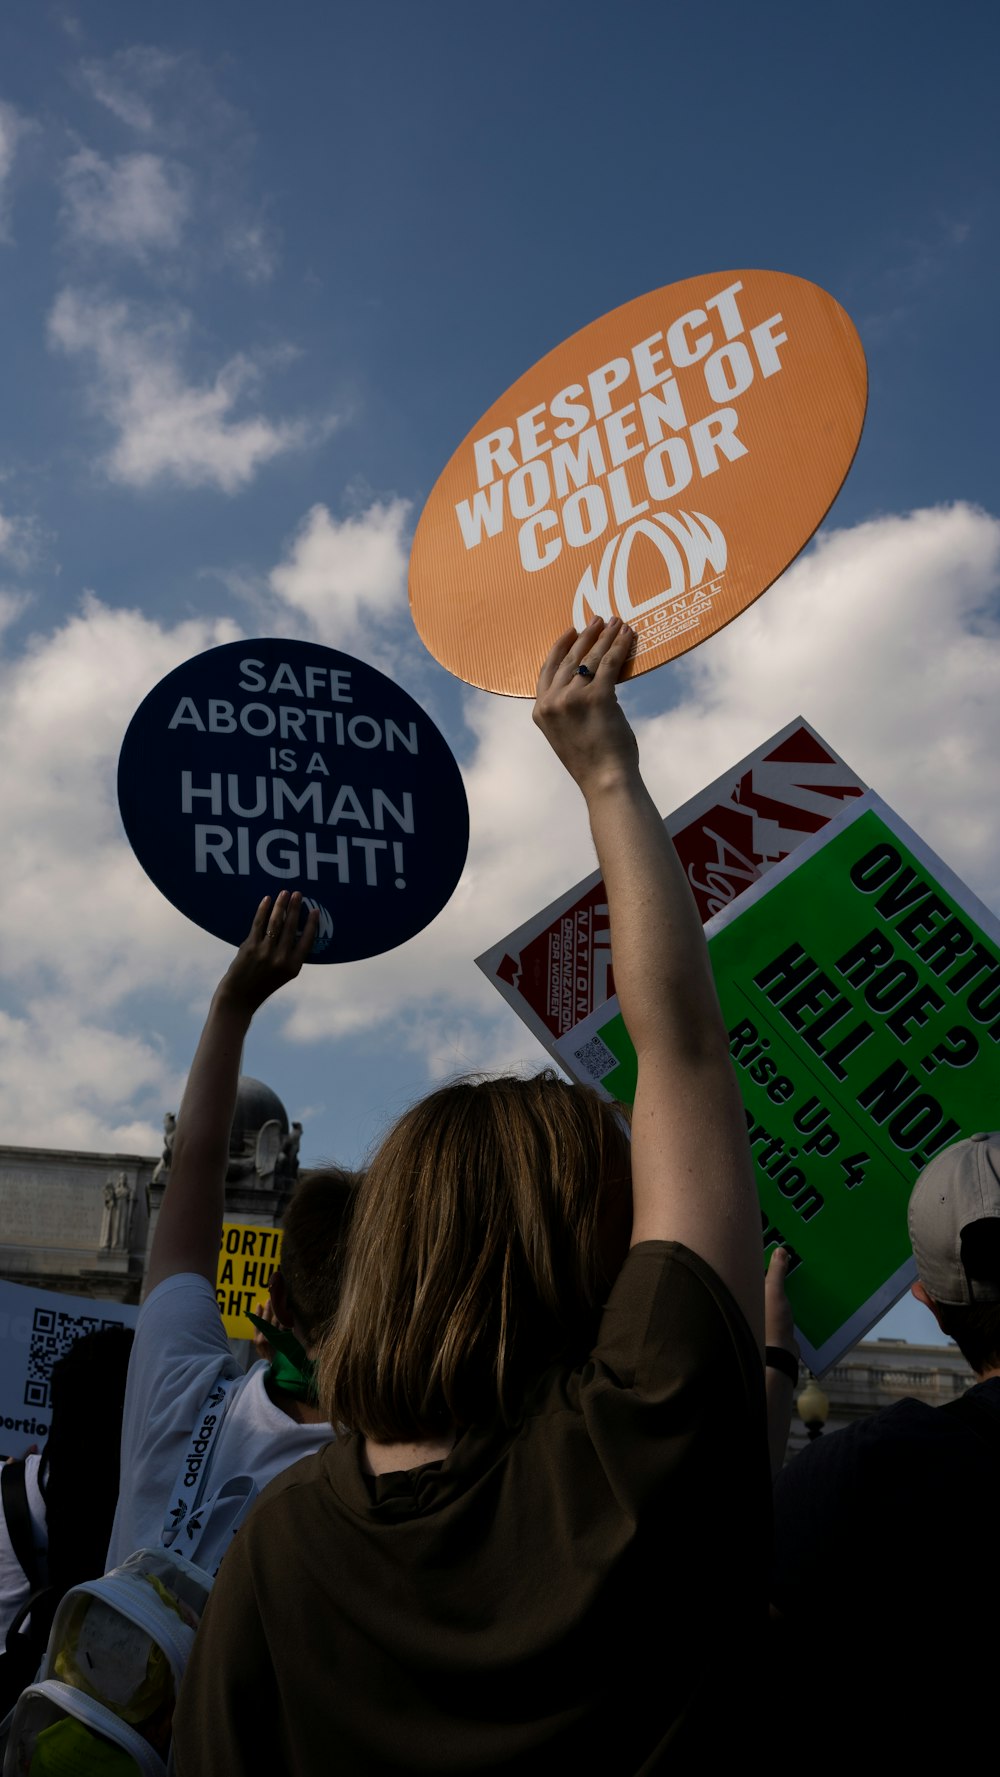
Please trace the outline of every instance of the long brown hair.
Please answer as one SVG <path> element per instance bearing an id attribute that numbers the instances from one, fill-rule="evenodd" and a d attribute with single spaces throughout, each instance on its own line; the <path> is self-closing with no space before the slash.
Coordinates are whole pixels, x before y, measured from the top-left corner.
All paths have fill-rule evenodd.
<path id="1" fill-rule="evenodd" d="M 437 1091 L 404 1113 L 373 1157 L 358 1196 L 349 1243 L 339 1312 L 319 1351 L 319 1399 L 333 1421 L 384 1443 L 434 1434 L 451 1426 L 516 1420 L 528 1384 L 555 1360 L 586 1355 L 604 1293 L 625 1252 L 607 1253 L 606 1225 L 616 1203 L 629 1211 L 629 1143 L 615 1108 L 548 1071 L 533 1077 L 459 1081 Z"/>

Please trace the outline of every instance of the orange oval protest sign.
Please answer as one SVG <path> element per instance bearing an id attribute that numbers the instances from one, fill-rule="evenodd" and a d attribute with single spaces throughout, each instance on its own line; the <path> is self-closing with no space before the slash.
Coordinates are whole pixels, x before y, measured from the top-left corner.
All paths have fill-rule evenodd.
<path id="1" fill-rule="evenodd" d="M 732 620 L 772 584 L 811 537 L 841 487 L 859 442 L 868 395 L 862 344 L 847 314 L 829 294 L 803 279 L 781 273 L 748 270 L 699 276 L 646 294 L 594 322 L 551 351 L 495 402 L 448 462 L 420 516 L 410 560 L 410 604 L 416 627 L 429 650 L 448 669 L 472 684 L 509 695 L 533 696 L 539 665 L 556 635 L 597 615 L 619 615 L 637 630 L 637 642 L 625 676 L 649 670 L 687 651 Z"/>

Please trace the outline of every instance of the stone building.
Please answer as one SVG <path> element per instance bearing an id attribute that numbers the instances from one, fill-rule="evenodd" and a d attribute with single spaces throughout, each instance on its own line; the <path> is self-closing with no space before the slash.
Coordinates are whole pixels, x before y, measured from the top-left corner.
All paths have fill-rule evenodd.
<path id="1" fill-rule="evenodd" d="M 175 1116 L 169 1112 L 164 1120 L 164 1148 L 159 1157 L 0 1146 L 0 1277 L 8 1281 L 98 1299 L 137 1303 L 141 1298 L 150 1246 L 171 1163 Z M 291 1123 L 278 1096 L 260 1081 L 244 1076 L 240 1083 L 230 1143 L 225 1195 L 227 1221 L 279 1225 L 297 1176 L 301 1124 Z"/>
<path id="2" fill-rule="evenodd" d="M 133 1303 L 138 1302 L 147 1251 L 148 1195 L 157 1160 L 145 1156 L 0 1146 L 0 1276 L 10 1282 L 100 1299 Z"/>

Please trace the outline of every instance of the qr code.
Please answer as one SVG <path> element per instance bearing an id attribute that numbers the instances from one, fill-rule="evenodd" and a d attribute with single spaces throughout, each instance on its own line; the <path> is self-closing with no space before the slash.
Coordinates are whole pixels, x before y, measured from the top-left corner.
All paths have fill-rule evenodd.
<path id="1" fill-rule="evenodd" d="M 120 1325 L 119 1321 L 93 1316 L 73 1316 L 63 1311 L 36 1307 L 33 1318 L 23 1405 L 37 1409 L 50 1407 L 50 1376 L 54 1364 L 68 1352 L 77 1339 L 84 1334 Z"/>
<path id="2" fill-rule="evenodd" d="M 579 1063 L 581 1070 L 595 1080 L 602 1080 L 619 1065 L 618 1059 L 599 1036 L 594 1036 L 580 1048 L 573 1052 L 575 1060 Z"/>

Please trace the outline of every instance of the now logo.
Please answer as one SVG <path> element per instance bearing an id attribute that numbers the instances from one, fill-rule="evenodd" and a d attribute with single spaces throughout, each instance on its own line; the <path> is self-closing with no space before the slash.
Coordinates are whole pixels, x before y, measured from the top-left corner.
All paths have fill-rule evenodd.
<path id="1" fill-rule="evenodd" d="M 715 575 L 723 574 L 727 560 L 727 543 L 717 523 L 702 513 L 658 513 L 635 521 L 606 545 L 596 572 L 592 565 L 587 568 L 576 587 L 571 621 L 581 631 L 593 615 L 607 620 L 617 613 L 626 623 L 703 584 L 708 564 Z M 665 584 L 651 596 L 634 600 L 629 589 L 629 570 L 633 546 L 639 536 L 649 540 L 662 557 Z"/>
<path id="2" fill-rule="evenodd" d="M 316 900 L 308 897 L 303 897 L 302 906 L 305 915 L 314 910 L 318 910 L 320 915 L 319 925 L 313 947 L 313 954 L 318 954 L 327 948 L 333 936 L 334 926 L 332 916 L 326 907 Z"/>

